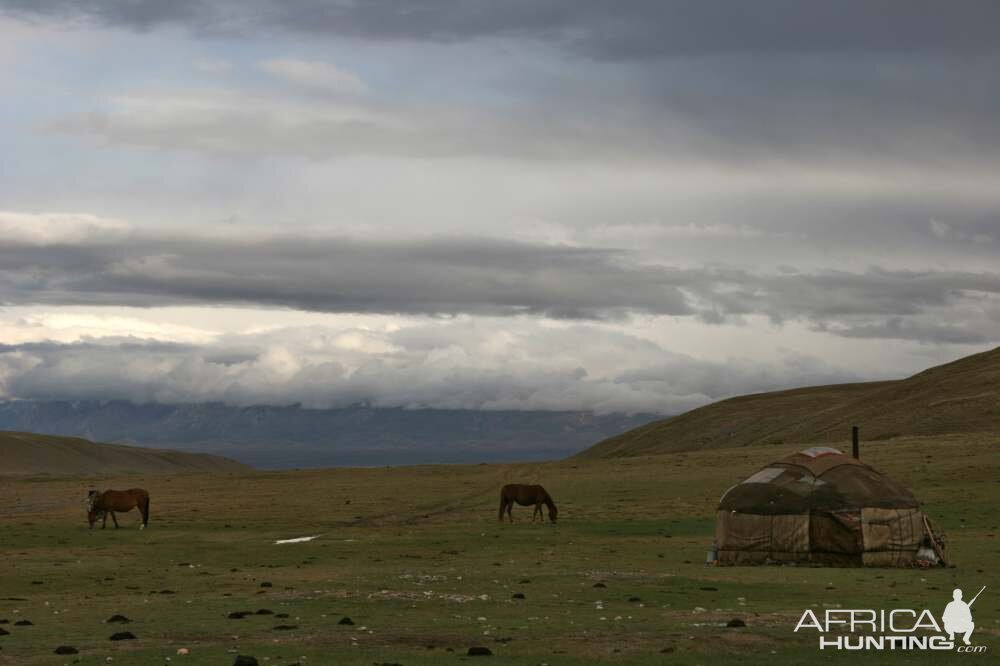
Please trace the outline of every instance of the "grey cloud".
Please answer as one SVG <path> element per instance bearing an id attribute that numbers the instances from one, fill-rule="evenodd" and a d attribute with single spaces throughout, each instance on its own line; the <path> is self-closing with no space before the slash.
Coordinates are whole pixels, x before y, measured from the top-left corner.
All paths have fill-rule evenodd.
<path id="1" fill-rule="evenodd" d="M 683 268 L 640 261 L 640 254 L 612 249 L 467 238 L 436 238 L 377 242 L 344 237 L 260 235 L 246 230 L 240 239 L 199 232 L 164 234 L 99 231 L 76 243 L 7 240 L 0 244 L 0 303 L 15 304 L 160 306 L 182 304 L 230 304 L 287 308 L 309 311 L 433 315 L 537 315 L 560 319 L 616 319 L 635 313 L 698 318 L 712 324 L 739 323 L 741 317 L 763 315 L 778 323 L 791 320 L 803 321 L 842 336 L 889 337 L 970 344 L 998 336 L 990 316 L 1000 298 L 1000 274 L 988 272 L 888 270 L 879 267 L 857 272 L 818 269 L 769 272 L 722 266 Z M 950 338 L 929 323 L 946 311 L 956 329 Z M 899 323 L 878 328 L 884 320 L 895 317 Z"/>
<path id="2" fill-rule="evenodd" d="M 693 312 L 681 292 L 662 269 L 636 269 L 623 254 L 611 250 L 535 245 L 512 242 L 462 239 L 387 243 L 325 238 L 266 238 L 254 241 L 227 240 L 197 236 L 187 237 L 133 237 L 129 240 L 75 244 L 26 245 L 10 242 L 0 244 L 0 301 L 12 303 L 155 305 L 190 303 L 230 303 L 274 306 L 318 311 L 429 314 L 540 314 L 560 318 L 604 317 L 631 310 L 680 315 Z"/>
<path id="3" fill-rule="evenodd" d="M 186 0 L 163 2 L 156 0 L 4 0 L 0 6 L 17 15 L 64 20 L 85 20 L 142 31 L 162 25 L 182 25 L 201 33 L 245 33 L 255 31 L 282 30 L 319 36 L 342 36 L 376 40 L 461 41 L 485 37 L 519 37 L 560 44 L 599 58 L 633 59 L 726 52 L 792 52 L 953 50 L 963 52 L 997 48 L 994 26 L 1000 18 L 1000 7 L 988 0 L 969 0 L 947 4 L 925 0 L 857 0 L 838 3 L 796 0 L 759 0 L 753 3 L 707 2 L 703 0 L 640 0 L 624 3 L 605 0 L 516 0 L 498 3 L 491 0 L 418 0 L 403 3 L 392 0 L 283 2 L 279 0 L 252 0 L 245 2 Z"/>
<path id="4" fill-rule="evenodd" d="M 870 324 L 838 326 L 816 326 L 816 330 L 848 338 L 908 340 L 939 344 L 983 344 L 1000 340 L 1000 326 L 984 326 L 980 331 L 967 326 L 942 325 L 929 322 L 911 321 L 896 317 L 883 321 Z"/>

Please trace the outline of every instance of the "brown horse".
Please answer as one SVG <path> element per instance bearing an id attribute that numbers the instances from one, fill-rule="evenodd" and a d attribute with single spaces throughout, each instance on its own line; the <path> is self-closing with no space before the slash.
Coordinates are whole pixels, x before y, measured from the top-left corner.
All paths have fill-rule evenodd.
<path id="1" fill-rule="evenodd" d="M 539 485 L 510 484 L 503 486 L 501 491 L 500 502 L 499 519 L 502 523 L 505 510 L 512 524 L 511 510 L 515 502 L 520 505 L 525 506 L 534 505 L 535 509 L 532 518 L 533 523 L 536 518 L 543 520 L 541 504 L 547 505 L 549 512 L 549 518 L 552 523 L 556 523 L 558 511 L 556 506 L 552 499 L 545 489 Z"/>
<path id="2" fill-rule="evenodd" d="M 143 519 L 139 529 L 143 529 L 148 525 L 150 500 L 148 492 L 143 489 L 134 488 L 125 491 L 107 490 L 101 493 L 96 490 L 89 490 L 87 503 L 88 511 L 88 521 L 91 529 L 98 518 L 103 516 L 102 529 L 106 528 L 107 515 L 110 513 L 116 529 L 119 527 L 114 511 L 127 512 L 137 507 Z"/>

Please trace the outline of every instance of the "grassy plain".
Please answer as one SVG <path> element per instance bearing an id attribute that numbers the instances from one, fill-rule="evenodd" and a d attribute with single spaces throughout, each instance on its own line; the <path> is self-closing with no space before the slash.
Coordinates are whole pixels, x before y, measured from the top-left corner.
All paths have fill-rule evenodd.
<path id="1" fill-rule="evenodd" d="M 607 460 L 575 460 L 540 464 L 441 466 L 86 478 L 27 477 L 0 479 L 0 616 L 9 635 L 0 635 L 0 664 L 229 665 L 237 654 L 254 655 L 261 664 L 582 664 L 802 664 L 858 660 L 882 663 L 947 663 L 960 658 L 994 660 L 1000 646 L 1000 466 L 995 436 L 896 439 L 865 445 L 863 457 L 913 489 L 946 536 L 956 568 L 929 570 L 829 569 L 796 567 L 706 568 L 717 500 L 730 485 L 797 447 L 767 446 Z M 816 633 L 792 633 L 795 623 L 805 608 L 930 608 L 939 616 L 955 585 L 972 592 L 988 586 L 974 607 L 976 643 L 987 646 L 987 656 L 907 652 L 861 655 L 818 651 Z M 123 529 L 87 530 L 83 501 L 90 487 L 146 487 L 152 496 L 150 529 L 139 532 L 136 512 L 119 516 Z M 516 508 L 514 525 L 497 523 L 498 488 L 509 481 L 542 482 L 560 505 L 559 525 L 530 523 L 531 508 Z M 320 534 L 309 543 L 274 545 L 273 540 Z M 489 647 L 493 657 L 466 657 L 470 646 Z M 227 619 L 228 613 L 260 609 L 275 613 Z M 54 656 L 58 645 L 75 645 L 78 655 Z M 135 633 L 137 640 L 109 641 L 118 630 Z M 105 624 L 114 613 L 129 617 L 130 625 Z M 746 628 L 726 628 L 732 618 L 744 619 Z"/>

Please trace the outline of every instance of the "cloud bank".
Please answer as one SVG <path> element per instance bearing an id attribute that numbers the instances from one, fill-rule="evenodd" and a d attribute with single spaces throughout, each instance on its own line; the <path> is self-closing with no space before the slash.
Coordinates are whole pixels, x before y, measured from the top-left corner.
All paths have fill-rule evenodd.
<path id="1" fill-rule="evenodd" d="M 502 321 L 480 318 L 417 324 L 386 330 L 318 327 L 285 328 L 259 333 L 221 336 L 207 344 L 161 342 L 155 339 L 108 337 L 63 343 L 33 342 L 0 346 L 0 397 L 28 399 L 109 399 L 167 403 L 221 401 L 231 405 L 298 404 L 312 408 L 342 407 L 359 403 L 380 407 L 507 410 L 536 409 L 675 413 L 735 394 L 790 386 L 856 380 L 857 376 L 808 357 L 793 354 L 778 362 L 706 361 L 670 352 L 651 341 L 587 325 L 547 327 L 529 319 Z"/>

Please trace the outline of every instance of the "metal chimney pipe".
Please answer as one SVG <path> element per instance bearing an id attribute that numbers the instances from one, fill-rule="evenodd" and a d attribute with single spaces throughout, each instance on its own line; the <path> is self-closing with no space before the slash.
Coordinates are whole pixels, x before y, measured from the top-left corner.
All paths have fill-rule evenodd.
<path id="1" fill-rule="evenodd" d="M 852 425 L 852 443 L 853 457 L 856 459 L 860 459 L 860 454 L 859 435 L 860 427 L 857 425 Z"/>

